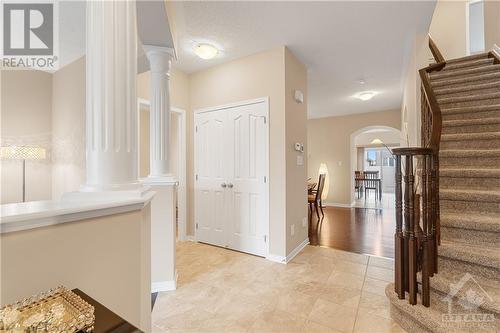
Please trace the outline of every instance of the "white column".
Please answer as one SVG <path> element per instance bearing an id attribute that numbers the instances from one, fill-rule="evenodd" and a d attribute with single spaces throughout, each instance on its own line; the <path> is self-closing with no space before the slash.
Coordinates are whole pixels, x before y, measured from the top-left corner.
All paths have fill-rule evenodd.
<path id="1" fill-rule="evenodd" d="M 150 82 L 150 173 L 149 178 L 156 178 L 170 176 L 169 169 L 169 149 L 170 121 L 170 101 L 169 84 L 171 63 L 173 51 L 168 48 L 153 46 L 145 46 L 145 51 L 149 61 L 151 77 Z"/>
<path id="2" fill-rule="evenodd" d="M 86 52 L 86 189 L 100 191 L 133 189 L 138 187 L 137 154 L 137 102 L 136 96 L 137 52 L 136 1 L 108 1 L 98 0 L 86 2 L 87 10 L 86 30 L 87 35 Z"/>
<path id="3" fill-rule="evenodd" d="M 169 172 L 170 101 L 169 83 L 171 62 L 174 54 L 172 49 L 168 48 L 148 45 L 144 49 L 150 64 L 150 175 L 143 181 L 156 193 L 151 205 L 151 260 L 152 272 L 151 276 L 152 292 L 168 291 L 176 289 L 175 252 L 176 234 L 175 213 L 176 179 Z"/>

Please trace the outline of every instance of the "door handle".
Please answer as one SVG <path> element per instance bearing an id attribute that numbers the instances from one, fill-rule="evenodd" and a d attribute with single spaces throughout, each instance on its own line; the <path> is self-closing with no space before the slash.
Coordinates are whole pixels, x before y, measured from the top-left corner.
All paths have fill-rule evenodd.
<path id="1" fill-rule="evenodd" d="M 230 184 L 227 184 L 228 189 L 229 188 L 233 188 L 234 185 L 232 183 L 228 183 Z"/>
<path id="2" fill-rule="evenodd" d="M 226 188 L 227 187 L 226 183 L 222 183 L 221 186 L 222 188 Z"/>

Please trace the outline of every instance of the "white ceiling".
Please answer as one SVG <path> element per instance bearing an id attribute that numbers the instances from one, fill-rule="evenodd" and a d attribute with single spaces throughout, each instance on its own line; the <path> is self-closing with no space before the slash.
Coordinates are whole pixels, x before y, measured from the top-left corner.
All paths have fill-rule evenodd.
<path id="1" fill-rule="evenodd" d="M 285 44 L 308 68 L 309 101 L 308 106 L 310 118 L 369 112 L 400 108 L 402 96 L 402 78 L 415 33 L 427 33 L 436 1 L 340 2 L 214 2 L 175 2 L 175 17 L 178 43 L 177 48 L 178 60 L 174 66 L 189 73 Z M 209 61 L 200 59 L 193 55 L 192 48 L 196 42 L 209 42 L 219 47 L 222 51 L 218 57 Z M 354 94 L 364 90 L 372 90 L 380 93 L 371 100 L 366 102 L 352 98 Z M 366 84 L 360 85 L 359 80 L 364 80 Z"/>

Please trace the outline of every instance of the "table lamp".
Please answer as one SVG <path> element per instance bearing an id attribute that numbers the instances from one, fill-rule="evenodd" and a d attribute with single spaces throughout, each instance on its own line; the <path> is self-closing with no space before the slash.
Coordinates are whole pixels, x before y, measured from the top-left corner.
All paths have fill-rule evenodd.
<path id="1" fill-rule="evenodd" d="M 371 144 L 373 144 L 382 145 L 388 150 L 391 155 L 393 155 L 392 150 L 381 140 L 377 138 L 373 140 L 372 139 Z"/>
<path id="2" fill-rule="evenodd" d="M 46 149 L 36 146 L 8 146 L 4 147 L 0 147 L 0 158 L 4 159 L 23 160 L 23 202 L 27 201 L 26 200 L 26 182 L 25 184 L 26 176 L 26 160 L 41 160 L 46 158 Z"/>

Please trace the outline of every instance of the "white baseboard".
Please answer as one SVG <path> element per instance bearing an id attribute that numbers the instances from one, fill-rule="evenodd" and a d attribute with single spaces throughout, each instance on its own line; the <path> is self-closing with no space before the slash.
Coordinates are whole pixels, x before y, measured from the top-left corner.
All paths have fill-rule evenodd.
<path id="1" fill-rule="evenodd" d="M 341 203 L 337 203 L 323 202 L 323 205 L 326 206 L 333 207 L 348 208 L 352 208 L 355 204 L 355 202 L 350 203 L 352 204 Z"/>
<path id="2" fill-rule="evenodd" d="M 159 292 L 171 291 L 176 290 L 177 281 L 178 275 L 176 270 L 175 276 L 175 280 L 164 281 L 158 282 L 152 282 L 151 291 L 152 293 Z"/>
<path id="3" fill-rule="evenodd" d="M 191 235 L 186 235 L 185 240 L 187 241 L 196 242 L 195 236 Z"/>
<path id="4" fill-rule="evenodd" d="M 266 259 L 277 263 L 286 264 L 289 262 L 305 248 L 309 243 L 309 238 L 306 238 L 303 242 L 299 244 L 296 248 L 292 250 L 288 256 L 282 256 L 271 254 L 269 254 L 266 258 Z"/>
<path id="5" fill-rule="evenodd" d="M 303 242 L 299 244 L 296 248 L 291 251 L 289 255 L 287 255 L 286 259 L 286 263 L 290 262 L 293 258 L 301 252 L 309 243 L 309 238 L 306 238 Z"/>
<path id="6" fill-rule="evenodd" d="M 268 254 L 268 256 L 266 258 L 267 260 L 278 263 L 285 264 L 286 264 L 286 257 L 272 254 Z"/>

